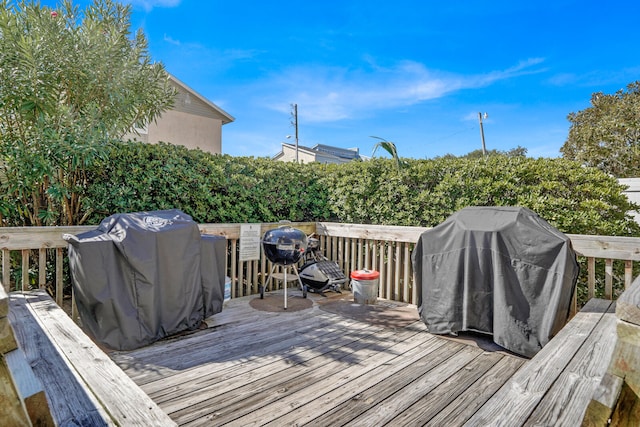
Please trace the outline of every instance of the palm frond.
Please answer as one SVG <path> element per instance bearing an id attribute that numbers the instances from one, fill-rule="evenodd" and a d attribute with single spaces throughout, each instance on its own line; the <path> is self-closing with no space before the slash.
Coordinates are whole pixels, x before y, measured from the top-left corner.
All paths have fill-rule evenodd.
<path id="1" fill-rule="evenodd" d="M 385 151 L 395 160 L 397 169 L 400 170 L 402 166 L 403 162 L 399 158 L 396 145 L 392 142 L 376 136 L 371 136 L 372 138 L 380 140 L 374 147 L 372 154 L 372 157 L 374 157 L 377 150 L 381 148 Z"/>

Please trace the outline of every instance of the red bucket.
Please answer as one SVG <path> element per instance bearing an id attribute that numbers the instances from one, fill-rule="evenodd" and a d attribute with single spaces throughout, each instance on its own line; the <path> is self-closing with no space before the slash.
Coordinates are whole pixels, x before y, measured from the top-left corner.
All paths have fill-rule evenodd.
<path id="1" fill-rule="evenodd" d="M 379 279 L 380 273 L 375 270 L 369 270 L 366 269 L 362 270 L 351 271 L 351 287 L 355 302 L 362 304 L 376 304 L 378 295 Z"/>

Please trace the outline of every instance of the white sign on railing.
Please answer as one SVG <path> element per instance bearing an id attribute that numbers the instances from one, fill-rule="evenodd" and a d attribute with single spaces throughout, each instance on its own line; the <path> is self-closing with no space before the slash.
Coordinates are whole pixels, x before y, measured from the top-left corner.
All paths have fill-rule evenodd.
<path id="1" fill-rule="evenodd" d="M 243 224 L 240 226 L 239 253 L 239 261 L 243 261 L 256 260 L 260 259 L 261 228 L 261 224 Z"/>

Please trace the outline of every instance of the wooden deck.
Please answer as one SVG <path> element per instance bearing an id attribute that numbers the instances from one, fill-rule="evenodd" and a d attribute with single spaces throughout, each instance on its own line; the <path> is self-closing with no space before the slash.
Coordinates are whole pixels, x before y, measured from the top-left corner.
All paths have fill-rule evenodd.
<path id="1" fill-rule="evenodd" d="M 394 327 L 388 322 L 363 321 L 328 312 L 320 307 L 320 296 L 310 294 L 314 306 L 305 310 L 278 313 L 255 310 L 248 302 L 256 296 L 234 299 L 219 313 L 209 319 L 209 328 L 167 340 L 131 352 L 111 352 L 110 357 L 179 425 L 238 425 L 299 425 L 318 426 L 341 425 L 451 426 L 460 425 L 579 425 L 588 402 L 603 375 L 613 347 L 615 320 L 609 301 L 589 306 L 572 321 L 561 339 L 570 341 L 561 353 L 549 345 L 530 362 L 492 345 L 469 339 L 453 339 L 429 334 L 421 321 Z M 519 369 L 533 363 L 531 370 Z M 575 405 L 569 412 L 562 408 Z"/>

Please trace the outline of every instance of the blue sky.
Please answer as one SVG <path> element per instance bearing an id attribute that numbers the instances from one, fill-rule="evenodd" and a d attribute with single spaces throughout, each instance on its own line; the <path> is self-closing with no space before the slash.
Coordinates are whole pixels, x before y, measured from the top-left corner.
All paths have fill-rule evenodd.
<path id="1" fill-rule="evenodd" d="M 235 122 L 223 126 L 223 153 L 232 155 L 275 156 L 286 136 L 294 132 L 291 122 L 291 104 L 297 103 L 300 145 L 328 144 L 346 148 L 358 147 L 363 155 L 371 155 L 377 136 L 395 142 L 401 157 L 430 158 L 447 154 L 462 155 L 482 147 L 477 112 L 488 113 L 484 128 L 487 149 L 507 150 L 522 145 L 531 157 L 558 157 L 569 130 L 568 114 L 587 108 L 593 92 L 613 93 L 640 78 L 640 33 L 637 29 L 640 1 L 611 0 L 605 3 L 590 0 L 512 1 L 353 0 L 293 1 L 143 0 L 131 0 L 133 29 L 142 28 L 148 39 L 152 59 L 163 62 L 169 72 L 236 118 Z M 55 0 L 40 3 L 55 6 Z M 75 1 L 82 6 L 88 1 Z"/>

